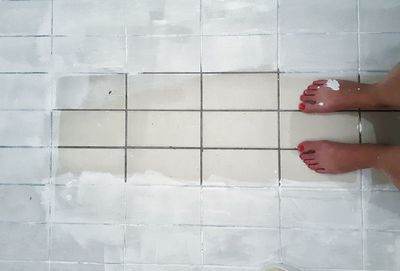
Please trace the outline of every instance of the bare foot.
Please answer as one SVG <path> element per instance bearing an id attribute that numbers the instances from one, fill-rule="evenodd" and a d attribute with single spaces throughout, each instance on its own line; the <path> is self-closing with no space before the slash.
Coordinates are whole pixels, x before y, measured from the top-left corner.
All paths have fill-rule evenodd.
<path id="1" fill-rule="evenodd" d="M 344 173 L 366 168 L 375 168 L 384 172 L 392 179 L 396 186 L 400 189 L 400 147 L 370 144 L 346 144 L 329 141 L 305 141 L 298 146 L 298 150 L 301 152 L 300 157 L 309 168 L 319 173 L 334 174 Z"/>

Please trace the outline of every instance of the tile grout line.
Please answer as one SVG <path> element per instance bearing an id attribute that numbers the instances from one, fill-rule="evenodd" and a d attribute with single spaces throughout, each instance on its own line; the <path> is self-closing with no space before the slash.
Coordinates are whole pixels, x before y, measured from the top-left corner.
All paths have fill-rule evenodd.
<path id="1" fill-rule="evenodd" d="M 126 73 L 124 77 L 125 81 L 125 120 L 124 149 L 124 186 L 123 203 L 124 213 L 123 236 L 123 270 L 125 270 L 126 263 L 127 241 L 126 235 L 127 229 L 127 197 L 128 199 L 127 190 L 127 186 L 128 172 L 127 174 L 128 163 L 127 158 L 128 160 L 128 147 L 127 149 L 128 143 L 128 98 L 128 74 Z"/>

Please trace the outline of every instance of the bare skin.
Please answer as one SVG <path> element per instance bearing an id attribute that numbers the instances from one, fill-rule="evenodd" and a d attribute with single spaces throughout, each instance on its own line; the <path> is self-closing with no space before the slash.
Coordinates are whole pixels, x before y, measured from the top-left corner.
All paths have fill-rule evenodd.
<path id="1" fill-rule="evenodd" d="M 327 141 L 307 141 L 302 143 L 297 147 L 300 153 L 300 157 L 303 161 L 310 169 L 323 174 L 335 174 L 344 173 L 360 169 L 370 168 L 374 168 L 383 172 L 390 177 L 394 184 L 400 189 L 400 146 L 390 146 L 374 144 L 346 144 Z M 302 102 L 299 106 L 300 110 L 306 113 L 322 113 L 354 109 L 372 109 L 388 107 L 400 107 L 400 65 L 397 65 L 385 80 L 376 84 L 360 84 L 355 82 L 339 80 L 340 88 L 337 92 L 326 86 L 326 80 L 321 80 L 315 81 L 304 92 L 300 98 Z"/>

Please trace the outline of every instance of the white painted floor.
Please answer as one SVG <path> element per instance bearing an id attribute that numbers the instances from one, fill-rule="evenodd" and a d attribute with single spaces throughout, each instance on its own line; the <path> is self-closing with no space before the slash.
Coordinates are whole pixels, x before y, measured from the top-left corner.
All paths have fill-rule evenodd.
<path id="1" fill-rule="evenodd" d="M 400 193 L 382 176 L 371 170 L 333 176 L 315 174 L 303 165 L 295 148 L 302 140 L 325 139 L 351 143 L 373 143 L 400 144 L 400 111 L 361 111 L 308 115 L 298 111 L 299 95 L 312 80 L 334 78 L 376 83 L 400 60 L 400 0 L 46 0 L 0 1 L 0 271 L 258 271 L 266 263 L 288 263 L 307 271 L 360 270 L 400 271 Z"/>

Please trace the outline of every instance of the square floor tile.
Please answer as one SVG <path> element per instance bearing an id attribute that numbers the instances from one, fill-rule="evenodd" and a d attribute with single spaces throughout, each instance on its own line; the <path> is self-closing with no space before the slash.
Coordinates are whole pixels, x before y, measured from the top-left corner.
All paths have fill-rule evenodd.
<path id="1" fill-rule="evenodd" d="M 399 61 L 400 49 L 400 33 L 385 33 L 363 34 L 363 32 L 360 36 L 360 66 L 361 70 L 374 71 L 388 71 L 392 69 Z"/>
<path id="2" fill-rule="evenodd" d="M 303 93 L 306 88 L 315 80 L 319 80 L 332 78 L 337 79 L 354 81 L 356 82 L 358 81 L 358 77 L 357 73 L 353 73 L 349 72 L 350 73 L 281 73 L 279 78 L 280 90 L 280 108 L 286 110 L 298 110 L 299 105 L 300 101 L 300 97 Z"/>
<path id="3" fill-rule="evenodd" d="M 171 75 L 167 74 L 140 74 L 136 75 L 128 76 L 128 109 L 192 109 L 200 109 L 200 96 L 201 92 L 200 87 L 200 75 L 180 74 L 175 74 Z"/>
<path id="4" fill-rule="evenodd" d="M 203 150 L 203 183 L 204 185 L 251 186 L 278 186 L 278 151 L 272 150 Z"/>
<path id="5" fill-rule="evenodd" d="M 356 70 L 358 66 L 357 34 L 353 33 L 346 34 L 334 34 L 322 35 L 318 34 L 298 35 L 280 35 L 280 61 L 279 66 L 281 71 L 305 71 L 309 72 L 324 71 L 333 71 Z M 325 48 L 322 50 L 315 50 L 315 48 Z"/>
<path id="6" fill-rule="evenodd" d="M 168 225 L 187 224 L 200 224 L 200 188 L 192 187 L 149 187 L 127 186 L 127 222 L 134 224 Z"/>
<path id="7" fill-rule="evenodd" d="M 121 74 L 122 75 L 70 75 L 58 77 L 56 83 L 55 97 L 56 103 L 55 107 L 61 109 L 125 109 L 125 76 Z"/>
<path id="8" fill-rule="evenodd" d="M 316 2 L 312 0 L 283 0 L 279 2 L 279 7 L 280 31 L 283 33 L 298 33 L 303 32 L 307 33 L 318 32 L 322 33 L 331 32 L 357 32 L 357 0 L 341 0 L 333 2 L 329 0 L 324 0 Z"/>
<path id="9" fill-rule="evenodd" d="M 400 230 L 400 210 L 398 207 L 400 203 L 400 193 L 397 191 L 369 191 L 364 193 L 364 220 L 365 228 L 372 229 L 383 229 Z"/>
<path id="10" fill-rule="evenodd" d="M 288 262 L 300 267 L 314 269 L 320 268 L 335 269 L 362 269 L 362 235 L 360 231 L 322 230 L 282 229 L 283 262 Z"/>
<path id="11" fill-rule="evenodd" d="M 277 112 L 205 112 L 203 115 L 203 138 L 205 147 L 224 147 L 271 148 L 277 147 L 278 140 L 277 121 Z"/>
<path id="12" fill-rule="evenodd" d="M 124 201 L 124 189 L 123 185 L 80 185 L 78 186 L 56 186 L 54 189 L 54 195 L 52 201 L 52 221 L 58 223 L 122 223 L 124 216 L 123 199 Z"/>
<path id="13" fill-rule="evenodd" d="M 362 112 L 361 114 L 362 118 L 361 122 L 362 128 L 362 143 L 374 143 L 379 144 L 400 145 L 400 112 Z"/>
<path id="14" fill-rule="evenodd" d="M 30 111 L 0 111 L 0 145 L 7 146 L 50 146 L 50 130 L 51 124 L 50 115 L 48 112 Z"/>
<path id="15" fill-rule="evenodd" d="M 128 65 L 128 71 L 133 73 L 140 72 L 200 72 L 200 37 L 143 37 L 137 36 L 139 37 L 128 37 L 128 57 L 127 61 Z"/>
<path id="16" fill-rule="evenodd" d="M 51 263 L 50 266 L 50 271 L 124 271 L 124 267 L 123 264 L 100 264 L 98 263 L 94 264 L 82 263 Z"/>
<path id="17" fill-rule="evenodd" d="M 363 188 L 366 190 L 385 190 L 398 191 L 398 189 L 392 182 L 390 178 L 383 173 L 377 170 L 373 169 L 363 169 L 362 172 L 362 176 Z"/>
<path id="18" fill-rule="evenodd" d="M 360 31 L 365 32 L 398 32 L 400 28 L 400 19 L 398 15 L 400 12 L 400 3 L 395 0 L 390 0 L 378 2 L 373 0 L 361 0 L 360 3 Z"/>
<path id="19" fill-rule="evenodd" d="M 160 265 L 156 264 L 152 265 L 144 264 L 146 265 L 141 265 L 137 264 L 139 265 L 125 265 L 125 271 L 201 271 L 205 270 L 203 268 L 199 266 L 179 265 Z"/>
<path id="20" fill-rule="evenodd" d="M 54 1 L 54 33 L 58 35 L 123 35 L 125 32 L 124 25 L 125 5 L 123 0 L 104 0 L 100 1 L 92 0 L 70 0 L 66 1 Z"/>
<path id="21" fill-rule="evenodd" d="M 128 226 L 126 234 L 126 263 L 154 263 L 177 264 L 200 264 L 200 229 L 197 227 L 171 226 L 155 227 L 133 226 Z"/>
<path id="22" fill-rule="evenodd" d="M 347 143 L 359 143 L 358 120 L 358 115 L 356 112 L 352 113 L 336 113 L 314 114 L 307 114 L 300 112 L 281 112 L 280 128 L 281 132 L 281 146 L 285 148 L 296 148 L 302 141 L 317 140 L 329 140 Z"/>
<path id="23" fill-rule="evenodd" d="M 203 75 L 203 109 L 227 109 L 242 110 L 277 109 L 278 91 L 278 85 L 277 74 L 216 74 L 208 75 Z"/>
<path id="24" fill-rule="evenodd" d="M 217 35 L 226 34 L 251 34 L 272 33 L 276 33 L 277 29 L 277 10 L 277 0 L 267 0 L 269 1 L 258 0 L 254 1 L 248 0 L 220 1 L 206 0 L 202 2 L 203 13 L 202 11 L 203 34 Z"/>
<path id="25" fill-rule="evenodd" d="M 2 185 L 0 188 L 0 222 L 48 222 L 49 206 L 49 201 L 50 195 L 48 187 L 44 186 L 28 186 L 16 185 L 18 186 L 10 185 Z"/>
<path id="26" fill-rule="evenodd" d="M 174 149 L 134 149 L 128 151 L 127 171 L 128 175 L 128 182 L 134 184 L 163 184 L 184 185 L 191 184 L 196 185 L 200 184 L 200 150 Z"/>
<path id="27" fill-rule="evenodd" d="M 170 146 L 189 147 L 199 147 L 200 143 L 200 112 L 174 112 L 150 111 L 148 112 L 129 112 L 128 121 L 128 145 L 133 146 L 162 146 L 166 147 Z"/>
<path id="28" fill-rule="evenodd" d="M 283 189 L 280 194 L 281 204 L 281 222 L 283 227 L 290 228 L 308 227 L 309 228 L 327 228 L 350 229 L 361 229 L 362 214 L 361 205 L 361 195 L 359 191 L 334 191 L 300 190 L 293 190 Z"/>
<path id="29" fill-rule="evenodd" d="M 236 71 L 277 71 L 277 48 L 276 35 L 263 35 L 261 36 L 207 36 L 203 37 L 203 63 L 203 71 L 209 72 Z"/>
<path id="30" fill-rule="evenodd" d="M 0 259 L 8 261 L 12 260 L 23 261 L 44 261 L 48 260 L 48 225 L 42 224 L 27 224 L 5 223 L 0 223 L 0 245 L 2 248 L 0 251 Z"/>
<path id="31" fill-rule="evenodd" d="M 54 38 L 54 67 L 55 71 L 64 72 L 121 72 L 125 70 L 126 53 L 125 42 L 125 38 L 121 36 L 110 37 L 90 36 L 92 37 L 76 36 L 71 36 L 67 37 L 58 37 Z"/>
<path id="32" fill-rule="evenodd" d="M 281 150 L 281 185 L 284 187 L 320 187 L 343 188 L 359 188 L 361 179 L 360 172 L 356 171 L 344 174 L 319 174 L 309 169 L 300 158 L 298 150 Z"/>
<path id="33" fill-rule="evenodd" d="M 53 144 L 61 146 L 124 146 L 125 142 L 125 112 L 103 111 L 61 111 L 53 113 Z"/>
<path id="34" fill-rule="evenodd" d="M 277 190 L 258 189 L 217 188 L 203 188 L 202 195 L 202 216 L 203 218 L 202 223 L 206 225 L 217 225 L 228 226 L 232 225 L 239 226 L 247 226 L 272 227 L 279 227 L 279 200 Z"/>
<path id="35" fill-rule="evenodd" d="M 23 270 L 36 271 L 49 271 L 49 264 L 44 262 L 40 263 L 41 262 L 1 262 L 0 265 L 0 270 L 5 271 L 19 271 Z"/>
<path id="36" fill-rule="evenodd" d="M 90 262 L 105 263 L 118 263 L 123 261 L 123 253 L 124 239 L 123 226 L 115 225 L 67 225 L 59 224 L 57 225 L 53 225 L 52 229 L 51 252 L 51 260 L 56 261 Z"/>
<path id="37" fill-rule="evenodd" d="M 28 184 L 39 184 L 48 183 L 50 178 L 50 150 L 46 148 L 0 148 L 0 183 Z"/>
<path id="38" fill-rule="evenodd" d="M 387 72 L 361 72 L 360 75 L 360 82 L 363 83 L 367 83 L 371 84 L 373 83 L 377 83 L 385 79 L 388 74 Z"/>
<path id="39" fill-rule="evenodd" d="M 179 34 L 200 34 L 200 2 L 197 0 L 156 0 L 146 1 L 135 0 L 127 2 L 127 7 L 126 11 L 129 15 L 127 18 L 127 31 L 128 35 L 156 35 Z"/>
<path id="40" fill-rule="evenodd" d="M 122 149 L 75 149 L 61 148 L 55 150 L 53 153 L 53 168 L 55 183 L 60 184 L 76 185 L 83 184 L 122 184 L 124 181 L 124 175 L 125 151 Z"/>
<path id="41" fill-rule="evenodd" d="M 245 266 L 260 266 L 266 262 L 278 262 L 279 244 L 279 230 L 275 229 L 260 229 L 220 228 L 208 227 L 203 229 L 204 261 L 205 265 L 222 265 Z"/>
<path id="42" fill-rule="evenodd" d="M 2 37 L 0 44 L 0 72 L 45 72 L 50 70 L 51 54 L 51 39 L 48 37 Z"/>
<path id="43" fill-rule="evenodd" d="M 0 91 L 2 98 L 0 101 L 0 109 L 10 109 L 14 110 L 21 109 L 51 109 L 51 83 L 50 76 L 46 74 L 0 74 L 0 83 L 3 87 Z"/>

